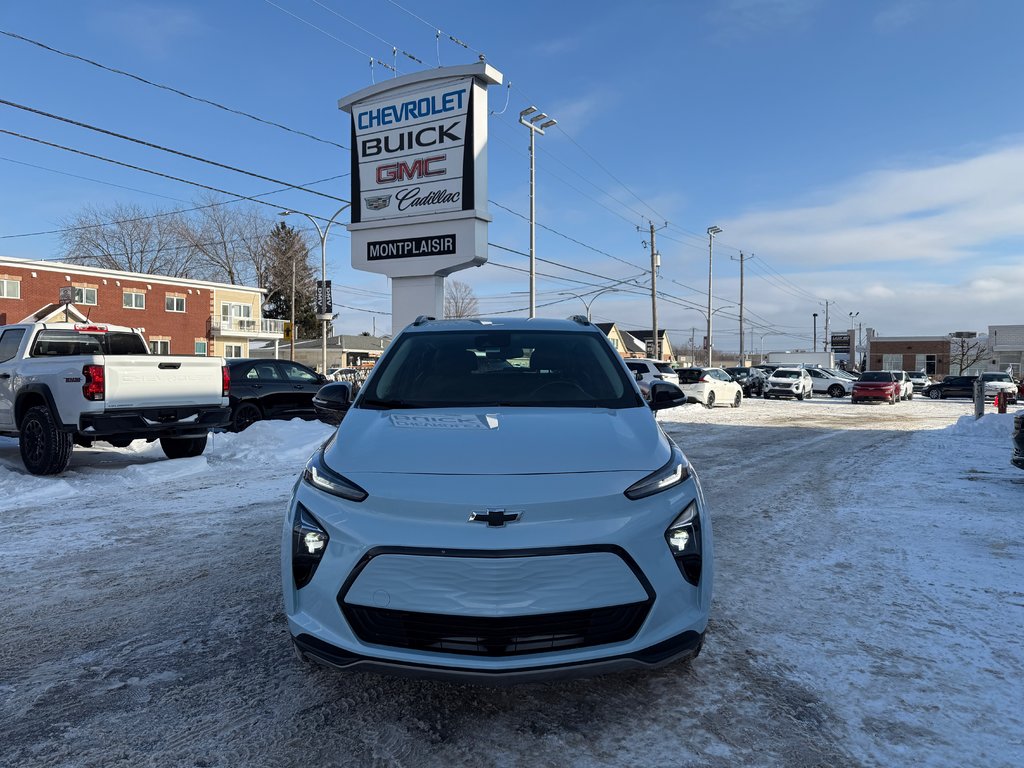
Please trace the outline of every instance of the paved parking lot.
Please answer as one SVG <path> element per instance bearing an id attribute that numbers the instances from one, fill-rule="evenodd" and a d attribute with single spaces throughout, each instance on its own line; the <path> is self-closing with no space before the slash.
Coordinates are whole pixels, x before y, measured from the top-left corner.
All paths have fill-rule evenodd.
<path id="1" fill-rule="evenodd" d="M 706 650 L 692 665 L 588 680 L 496 689 L 340 673 L 298 663 L 291 653 L 281 608 L 278 543 L 283 508 L 303 459 L 330 431 L 321 424 L 298 422 L 260 423 L 241 435 L 218 435 L 205 456 L 167 463 L 157 449 L 77 451 L 67 475 L 56 479 L 24 476 L 13 440 L 0 440 L 0 491 L 8 500 L 0 520 L 0 572 L 4 629 L 0 643 L 0 764 L 14 766 L 210 766 L 369 765 L 392 766 L 662 766 L 1019 765 L 1024 763 L 1020 702 L 1024 700 L 1024 551 L 1019 540 L 1024 474 L 1009 465 L 1009 441 L 996 426 L 953 425 L 972 409 L 968 402 L 926 401 L 874 406 L 817 398 L 808 402 L 750 401 L 738 409 L 689 406 L 662 415 L 661 422 L 694 461 L 712 506 L 716 540 L 716 596 Z"/>

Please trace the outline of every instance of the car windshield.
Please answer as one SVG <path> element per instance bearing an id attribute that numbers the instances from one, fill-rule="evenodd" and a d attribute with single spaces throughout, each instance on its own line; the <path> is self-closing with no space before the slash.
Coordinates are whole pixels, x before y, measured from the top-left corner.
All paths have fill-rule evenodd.
<path id="1" fill-rule="evenodd" d="M 493 406 L 542 407 L 623 408 L 643 406 L 643 402 L 626 373 L 621 361 L 599 333 L 548 331 L 511 331 L 459 331 L 405 333 L 395 342 L 360 395 L 355 407 L 388 409 L 399 408 L 468 407 Z"/>
<path id="2" fill-rule="evenodd" d="M 667 363 L 658 362 L 654 365 L 660 373 L 669 374 L 675 374 L 675 370 Z"/>
<path id="3" fill-rule="evenodd" d="M 700 379 L 703 373 L 703 369 L 677 369 L 677 373 L 679 377 L 680 384 L 684 384 L 697 383 Z"/>
<path id="4" fill-rule="evenodd" d="M 772 374 L 772 378 L 781 379 L 796 379 L 801 377 L 800 371 L 794 370 L 779 369 Z"/>
<path id="5" fill-rule="evenodd" d="M 859 381 L 864 382 L 891 382 L 894 380 L 892 372 L 885 372 L 875 371 L 873 372 L 865 372 L 861 374 Z"/>
<path id="6" fill-rule="evenodd" d="M 742 378 L 749 375 L 749 369 L 744 367 L 731 367 L 724 369 L 733 376 L 738 378 Z"/>
<path id="7" fill-rule="evenodd" d="M 985 373 L 983 376 L 983 380 L 988 381 L 993 381 L 1013 383 L 1013 380 L 1011 376 L 1005 373 Z"/>

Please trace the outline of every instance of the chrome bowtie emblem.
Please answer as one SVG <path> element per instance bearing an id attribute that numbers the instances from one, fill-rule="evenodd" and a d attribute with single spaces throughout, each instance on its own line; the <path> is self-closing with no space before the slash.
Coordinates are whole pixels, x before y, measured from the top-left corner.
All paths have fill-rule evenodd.
<path id="1" fill-rule="evenodd" d="M 508 523 L 517 521 L 522 517 L 522 512 L 508 512 L 504 509 L 488 509 L 484 511 L 472 511 L 468 519 L 471 522 L 479 522 L 486 523 L 488 527 L 503 527 Z"/>

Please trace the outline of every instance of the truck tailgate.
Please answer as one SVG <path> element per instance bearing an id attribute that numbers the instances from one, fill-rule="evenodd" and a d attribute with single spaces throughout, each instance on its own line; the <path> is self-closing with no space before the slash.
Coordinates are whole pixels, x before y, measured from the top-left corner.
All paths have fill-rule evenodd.
<path id="1" fill-rule="evenodd" d="M 123 356 L 109 355 L 104 358 L 105 374 L 105 409 L 164 407 L 190 405 L 220 405 L 222 401 L 222 359 L 215 357 L 169 356 Z"/>

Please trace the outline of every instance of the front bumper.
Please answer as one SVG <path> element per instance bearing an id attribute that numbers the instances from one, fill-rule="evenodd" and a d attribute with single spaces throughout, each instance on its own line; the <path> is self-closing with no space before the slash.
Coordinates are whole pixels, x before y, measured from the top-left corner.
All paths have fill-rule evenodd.
<path id="1" fill-rule="evenodd" d="M 424 679 L 499 684 L 516 684 L 577 677 L 585 677 L 638 669 L 653 669 L 673 663 L 695 658 L 701 652 L 705 633 L 688 631 L 645 649 L 626 654 L 589 661 L 567 662 L 563 664 L 520 668 L 513 670 L 492 669 L 462 670 L 432 664 L 381 659 L 344 650 L 306 634 L 292 638 L 298 651 L 316 662 L 346 671 L 373 672 Z"/>
<path id="2" fill-rule="evenodd" d="M 407 478 L 391 476 L 375 483 L 362 476 L 349 478 L 368 490 L 373 504 L 344 502 L 300 482 L 282 533 L 282 581 L 289 628 L 298 648 L 307 655 L 337 667 L 452 679 L 523 681 L 655 666 L 696 654 L 706 630 L 712 590 L 712 532 L 696 476 L 672 489 L 638 501 L 628 501 L 621 492 L 639 478 L 636 473 L 595 473 L 567 484 L 563 475 L 515 477 L 508 508 L 521 512 L 521 519 L 502 528 L 467 522 L 467 510 L 480 509 L 480 498 L 495 498 L 499 478 L 415 476 L 413 488 L 401 489 Z M 297 503 L 310 512 L 331 536 L 321 561 L 308 584 L 296 589 L 291 570 L 292 521 Z M 665 540 L 665 530 L 694 498 L 700 506 L 701 576 L 696 587 L 685 579 Z M 590 497 L 578 499 L 580 483 L 585 482 Z M 422 501 L 451 498 L 450 504 Z"/>

